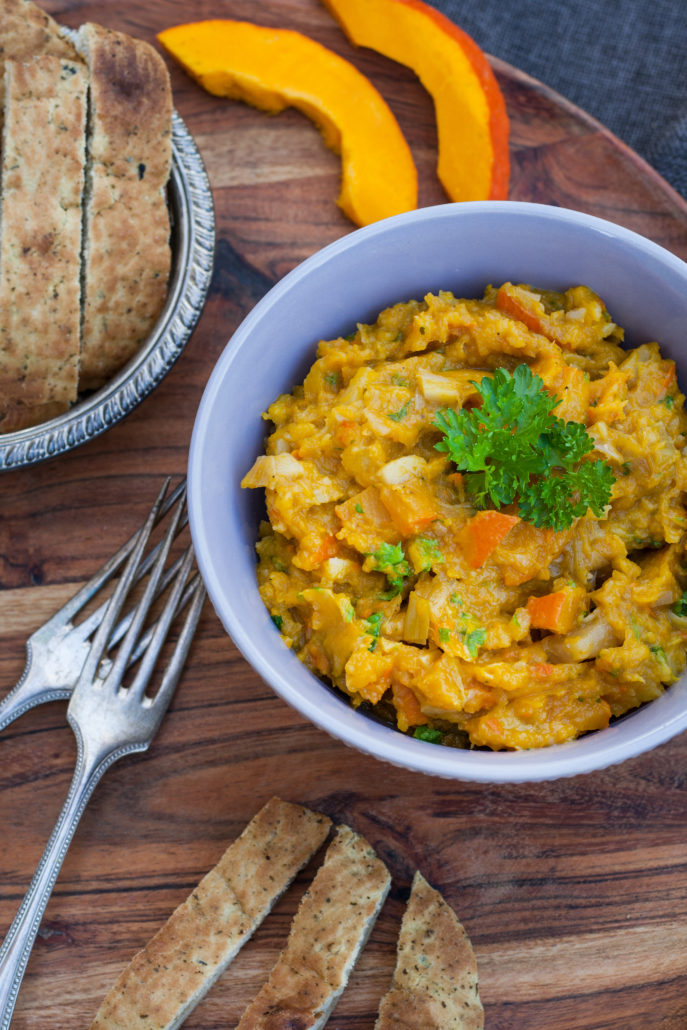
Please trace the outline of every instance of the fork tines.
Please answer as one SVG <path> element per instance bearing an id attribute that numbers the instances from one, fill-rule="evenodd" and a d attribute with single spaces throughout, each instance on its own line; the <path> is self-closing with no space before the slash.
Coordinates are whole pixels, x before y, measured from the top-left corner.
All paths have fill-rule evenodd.
<path id="1" fill-rule="evenodd" d="M 181 484 L 165 502 L 169 483 L 167 479 L 145 523 L 133 538 L 133 547 L 110 600 L 102 605 L 101 619 L 78 681 L 88 682 L 98 678 L 118 687 L 122 685 L 127 668 L 140 659 L 140 664 L 128 690 L 141 698 L 176 614 L 189 603 L 190 608 L 165 678 L 169 683 L 171 666 L 180 668 L 202 607 L 204 591 L 198 574 L 189 579 L 194 557 L 191 544 L 166 568 L 173 541 L 187 520 L 185 484 Z M 169 523 L 163 537 L 144 558 L 145 551 L 156 523 L 160 520 L 163 507 L 170 515 Z M 134 587 L 145 578 L 143 595 L 118 623 L 121 612 Z M 145 626 L 156 598 L 168 591 L 161 610 L 152 625 Z"/>

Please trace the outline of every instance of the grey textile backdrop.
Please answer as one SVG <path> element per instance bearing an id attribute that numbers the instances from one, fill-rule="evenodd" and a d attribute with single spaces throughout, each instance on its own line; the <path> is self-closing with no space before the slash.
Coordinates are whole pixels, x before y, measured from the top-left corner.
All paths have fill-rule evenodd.
<path id="1" fill-rule="evenodd" d="M 532 75 L 595 117 L 657 169 L 683 196 L 687 198 L 687 0 L 432 0 L 433 5 L 466 30 L 483 49 Z"/>

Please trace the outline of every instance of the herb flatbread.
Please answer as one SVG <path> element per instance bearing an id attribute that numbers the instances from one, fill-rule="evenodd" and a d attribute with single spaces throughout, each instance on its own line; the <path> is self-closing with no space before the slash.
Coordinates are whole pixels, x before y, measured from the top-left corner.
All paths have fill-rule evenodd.
<path id="1" fill-rule="evenodd" d="M 411 894 L 402 923 L 397 946 L 397 961 L 391 988 L 382 1000 L 374 1030 L 481 1030 L 484 1025 L 483 1008 L 479 997 L 476 959 L 469 938 L 453 911 L 438 892 L 417 872 L 414 878 Z"/>
<path id="2" fill-rule="evenodd" d="M 331 824 L 328 818 L 305 808 L 274 798 L 261 809 L 188 898 L 177 909 L 144 949 L 136 955 L 106 996 L 91 1026 L 91 1030 L 170 1030 L 179 1026 L 236 955 L 292 880 L 326 838 Z"/>
<path id="3" fill-rule="evenodd" d="M 84 182 L 87 77 L 83 64 L 44 54 L 28 60 L 5 62 L 5 113 L 0 204 L 0 425 L 6 412 L 13 421 L 21 421 L 21 408 L 45 405 L 66 409 L 77 397 L 80 314 L 81 200 Z"/>
<path id="4" fill-rule="evenodd" d="M 90 74 L 91 128 L 85 202 L 84 286 L 80 386 L 84 390 L 101 386 L 132 357 L 151 331 L 165 301 L 171 262 L 170 224 L 166 198 L 171 162 L 172 97 L 167 69 L 161 56 L 146 42 L 88 23 L 79 30 L 76 45 L 87 61 Z"/>
<path id="5" fill-rule="evenodd" d="M 292 923 L 287 943 L 269 977 L 241 1018 L 236 1030 L 318 1030 L 325 1025 L 334 1006 L 345 987 L 352 969 L 365 943 L 389 890 L 391 876 L 366 840 L 343 825 L 328 850 L 323 863 L 303 897 Z"/>
<path id="6" fill-rule="evenodd" d="M 73 44 L 63 35 L 59 25 L 51 17 L 30 0 L 0 0 L 0 64 L 5 60 L 25 60 L 32 57 L 46 54 L 74 61 L 80 61 Z M 0 125 L 2 125 L 2 112 L 4 97 L 4 85 L 0 80 Z"/>

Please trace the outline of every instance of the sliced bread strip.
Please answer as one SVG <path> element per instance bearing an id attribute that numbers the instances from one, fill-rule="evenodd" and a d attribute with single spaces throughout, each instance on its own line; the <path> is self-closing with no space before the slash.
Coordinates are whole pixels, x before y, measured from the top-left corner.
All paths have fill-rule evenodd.
<path id="1" fill-rule="evenodd" d="M 17 402 L 6 409 L 4 413 L 0 413 L 0 433 L 8 433 L 18 431 L 39 424 L 63 414 L 69 406 L 64 403 L 54 402 L 32 406 L 28 406 L 21 402 Z"/>
<path id="2" fill-rule="evenodd" d="M 59 25 L 46 13 L 30 0 L 0 0 L 0 62 L 7 60 L 22 60 L 45 54 L 81 62 L 72 43 L 63 36 Z M 2 122 L 2 112 L 4 96 L 4 84 L 0 82 L 0 126 Z"/>
<path id="3" fill-rule="evenodd" d="M 4 62 L 6 93 L 0 201 L 0 422 L 9 411 L 13 423 L 21 422 L 23 409 L 46 405 L 63 410 L 77 398 L 80 302 L 81 203 L 84 181 L 87 76 L 84 66 L 71 60 L 45 55 L 22 62 Z"/>
<path id="4" fill-rule="evenodd" d="M 269 977 L 241 1018 L 236 1030 L 317 1030 L 324 1026 L 347 982 L 351 971 L 370 933 L 390 887 L 390 876 L 385 866 L 365 840 L 343 825 L 328 849 L 324 862 L 303 897 L 292 923 L 287 943 Z"/>
<path id="5" fill-rule="evenodd" d="M 179 1026 L 225 969 L 270 910 L 274 903 L 327 836 L 331 823 L 325 816 L 274 797 L 261 809 L 219 861 L 119 977 L 105 998 L 91 1026 L 91 1030 L 171 1030 Z"/>
<path id="6" fill-rule="evenodd" d="M 476 959 L 469 938 L 453 911 L 438 892 L 417 871 L 398 938 L 397 961 L 391 988 L 382 1000 L 374 1030 L 481 1030 L 484 1025 L 483 1008 L 479 997 Z"/>
<path id="7" fill-rule="evenodd" d="M 88 22 L 78 31 L 77 47 L 84 56 L 90 69 L 89 165 L 86 190 L 83 315 L 80 389 L 98 388 L 131 358 L 151 331 L 164 304 L 171 263 L 170 224 L 165 195 L 171 164 L 172 98 L 167 68 L 159 54 L 144 42 Z"/>

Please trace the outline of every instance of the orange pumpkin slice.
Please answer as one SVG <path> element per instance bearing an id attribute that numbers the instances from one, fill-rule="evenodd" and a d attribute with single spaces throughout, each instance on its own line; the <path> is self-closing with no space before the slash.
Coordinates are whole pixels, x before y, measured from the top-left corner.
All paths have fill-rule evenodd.
<path id="1" fill-rule="evenodd" d="M 326 145 L 342 156 L 342 183 L 338 204 L 350 219 L 361 226 L 417 206 L 417 174 L 410 150 L 391 110 L 371 82 L 350 63 L 314 41 L 294 31 L 261 27 L 250 23 L 228 20 L 209 20 L 172 27 L 158 34 L 159 43 L 211 94 L 242 100 L 269 113 L 278 113 L 288 106 L 295 106 L 314 121 L 321 130 Z"/>
<path id="2" fill-rule="evenodd" d="M 374 49 L 388 57 L 413 69 L 434 100 L 439 148 L 437 174 L 450 198 L 455 201 L 507 198 L 509 170 L 509 123 L 503 96 L 486 57 L 474 40 L 445 16 L 420 0 L 322 0 L 353 43 Z"/>

